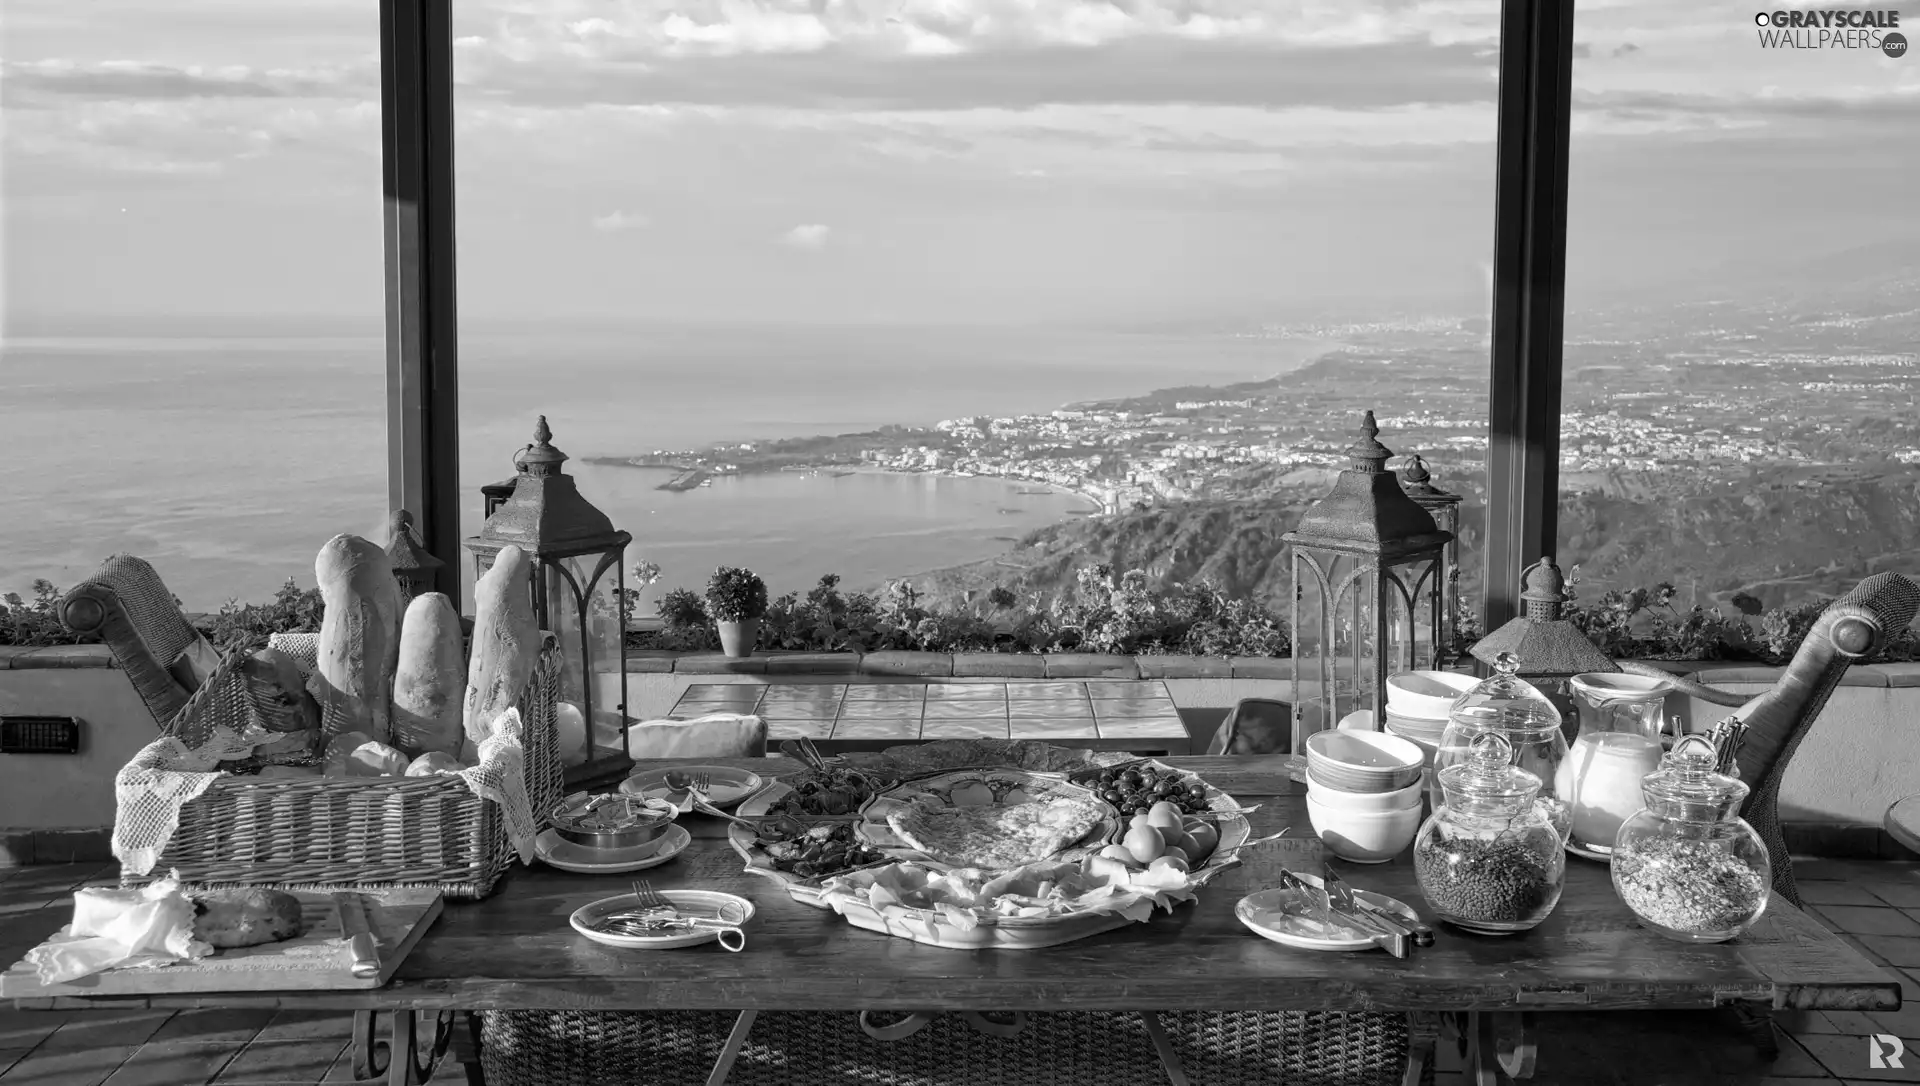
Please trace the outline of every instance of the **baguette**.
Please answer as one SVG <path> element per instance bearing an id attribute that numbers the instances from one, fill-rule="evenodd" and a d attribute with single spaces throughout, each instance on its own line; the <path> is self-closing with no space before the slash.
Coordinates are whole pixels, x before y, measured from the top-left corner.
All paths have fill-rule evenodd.
<path id="1" fill-rule="evenodd" d="M 516 704 L 535 669 L 541 646 L 540 631 L 533 611 L 531 592 L 531 558 L 518 547 L 504 546 L 492 565 L 475 583 L 475 619 L 463 717 L 464 737 L 461 760 L 472 764 L 478 745 L 488 738 L 494 719 Z"/>
<path id="2" fill-rule="evenodd" d="M 322 547 L 314 568 L 324 607 L 312 688 L 320 707 L 322 731 L 329 736 L 348 731 L 363 732 L 381 743 L 391 738 L 392 682 L 397 663 L 402 612 L 400 588 L 384 551 L 367 540 L 351 535 L 338 535 Z"/>
<path id="3" fill-rule="evenodd" d="M 402 623 L 398 657 L 393 686 L 392 745 L 412 756 L 436 752 L 456 755 L 461 749 L 467 675 L 460 619 L 448 597 L 440 593 L 424 593 L 410 602 Z"/>

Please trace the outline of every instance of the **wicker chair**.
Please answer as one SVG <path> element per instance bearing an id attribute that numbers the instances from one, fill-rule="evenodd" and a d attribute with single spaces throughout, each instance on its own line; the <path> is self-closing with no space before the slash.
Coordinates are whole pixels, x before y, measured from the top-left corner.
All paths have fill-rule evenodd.
<path id="1" fill-rule="evenodd" d="M 164 726 L 183 708 L 195 687 L 182 682 L 185 671 L 174 666 L 183 656 L 205 644 L 151 565 L 138 557 L 123 554 L 109 557 L 94 573 L 67 592 L 58 605 L 59 620 L 74 633 L 96 635 L 106 644 L 159 725 Z"/>
<path id="2" fill-rule="evenodd" d="M 1889 634 L 1909 626 L 1920 609 L 1920 585 L 1898 574 L 1884 573 L 1868 577 L 1847 595 L 1834 601 L 1817 619 L 1789 665 L 1770 690 L 1751 697 L 1675 676 L 1647 664 L 1623 662 L 1621 667 L 1629 673 L 1667 678 L 1681 692 L 1716 705 L 1738 707 L 1735 715 L 1748 727 L 1738 755 L 1738 773 L 1751 790 L 1741 814 L 1762 836 L 1770 850 L 1774 892 L 1797 907 L 1801 904 L 1778 812 L 1778 792 L 1791 758 L 1851 665 L 1876 653 Z"/>

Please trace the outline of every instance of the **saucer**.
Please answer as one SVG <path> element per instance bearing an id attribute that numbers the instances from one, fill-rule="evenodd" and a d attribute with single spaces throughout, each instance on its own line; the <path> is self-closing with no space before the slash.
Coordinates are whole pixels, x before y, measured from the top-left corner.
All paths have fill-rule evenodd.
<path id="1" fill-rule="evenodd" d="M 542 832 L 535 842 L 536 856 L 548 865 L 564 871 L 586 874 L 618 874 L 641 870 L 666 863 L 686 849 L 691 842 L 691 833 L 675 823 L 656 841 L 624 849 L 595 849 L 564 841 L 550 829 Z"/>

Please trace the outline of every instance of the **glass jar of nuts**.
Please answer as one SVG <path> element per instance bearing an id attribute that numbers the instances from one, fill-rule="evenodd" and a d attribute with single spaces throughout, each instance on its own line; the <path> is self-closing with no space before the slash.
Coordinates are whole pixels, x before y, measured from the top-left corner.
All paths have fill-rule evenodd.
<path id="1" fill-rule="evenodd" d="M 1770 897 L 1770 856 L 1757 831 L 1737 814 L 1750 789 L 1742 781 L 1716 771 L 1717 755 L 1713 743 L 1702 735 L 1684 736 L 1642 784 L 1646 807 L 1622 824 L 1613 854 L 1612 879 L 1618 895 L 1644 925 L 1669 938 L 1689 942 L 1721 942 L 1738 936 L 1762 916 Z"/>

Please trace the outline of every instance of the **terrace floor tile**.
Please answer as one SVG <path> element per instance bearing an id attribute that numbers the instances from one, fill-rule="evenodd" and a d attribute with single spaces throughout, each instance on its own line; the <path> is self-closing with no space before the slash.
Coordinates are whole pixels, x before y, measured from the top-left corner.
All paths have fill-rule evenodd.
<path id="1" fill-rule="evenodd" d="M 17 1062 L 0 1077 L 0 1084 L 7 1086 L 99 1086 L 137 1050 L 129 1045 L 72 1049 L 36 1049 Z"/>
<path id="2" fill-rule="evenodd" d="M 1858 936 L 1920 936 L 1920 924 L 1891 906 L 1865 907 L 1838 905 L 1820 905 L 1813 907 L 1821 919 L 1837 932 Z"/>
<path id="3" fill-rule="evenodd" d="M 1088 696 L 1095 700 L 1122 699 L 1136 697 L 1170 697 L 1163 680 L 1129 681 L 1090 681 L 1085 684 Z"/>
<path id="4" fill-rule="evenodd" d="M 833 726 L 831 721 L 822 719 L 794 720 L 781 720 L 767 719 L 768 739 L 772 741 L 806 738 L 819 740 L 827 738 L 832 734 Z"/>
<path id="5" fill-rule="evenodd" d="M 1003 703 L 982 701 L 963 700 L 959 701 L 930 701 L 925 704 L 923 718 L 928 721 L 939 720 L 1004 720 L 1008 715 L 1007 707 Z"/>
<path id="6" fill-rule="evenodd" d="M 1010 737 L 1010 728 L 1007 719 L 977 718 L 965 720 L 927 720 L 922 725 L 920 737 L 927 740 L 967 738 L 983 738 L 1006 739 Z"/>
<path id="7" fill-rule="evenodd" d="M 1043 699 L 1066 698 L 1084 701 L 1087 697 L 1084 683 L 1069 681 L 1050 681 L 1046 682 L 1011 682 L 1004 684 L 1009 699 Z"/>
<path id="8" fill-rule="evenodd" d="M 1007 697 L 1006 684 L 990 682 L 973 683 L 936 683 L 926 685 L 926 695 L 929 702 L 937 700 L 972 701 L 999 701 L 1004 703 Z"/>
<path id="9" fill-rule="evenodd" d="M 1095 740 L 1099 737 L 1092 720 L 1022 718 L 1010 721 L 1009 736 L 1013 739 L 1062 740 Z"/>
<path id="10" fill-rule="evenodd" d="M 106 1080 L 106 1086 L 181 1086 L 206 1083 L 228 1066 L 242 1050 L 234 1044 L 204 1044 L 171 1043 L 147 1045 L 139 1049 Z"/>
<path id="11" fill-rule="evenodd" d="M 918 719 L 910 721 L 871 719 L 848 719 L 844 718 L 834 724 L 830 739 L 892 739 L 911 740 L 919 737 L 921 724 Z"/>
<path id="12" fill-rule="evenodd" d="M 310 1084 L 322 1081 L 342 1056 L 349 1042 L 338 1037 L 250 1044 L 222 1070 L 214 1081 L 219 1086 L 234 1084 L 294 1083 Z"/>

